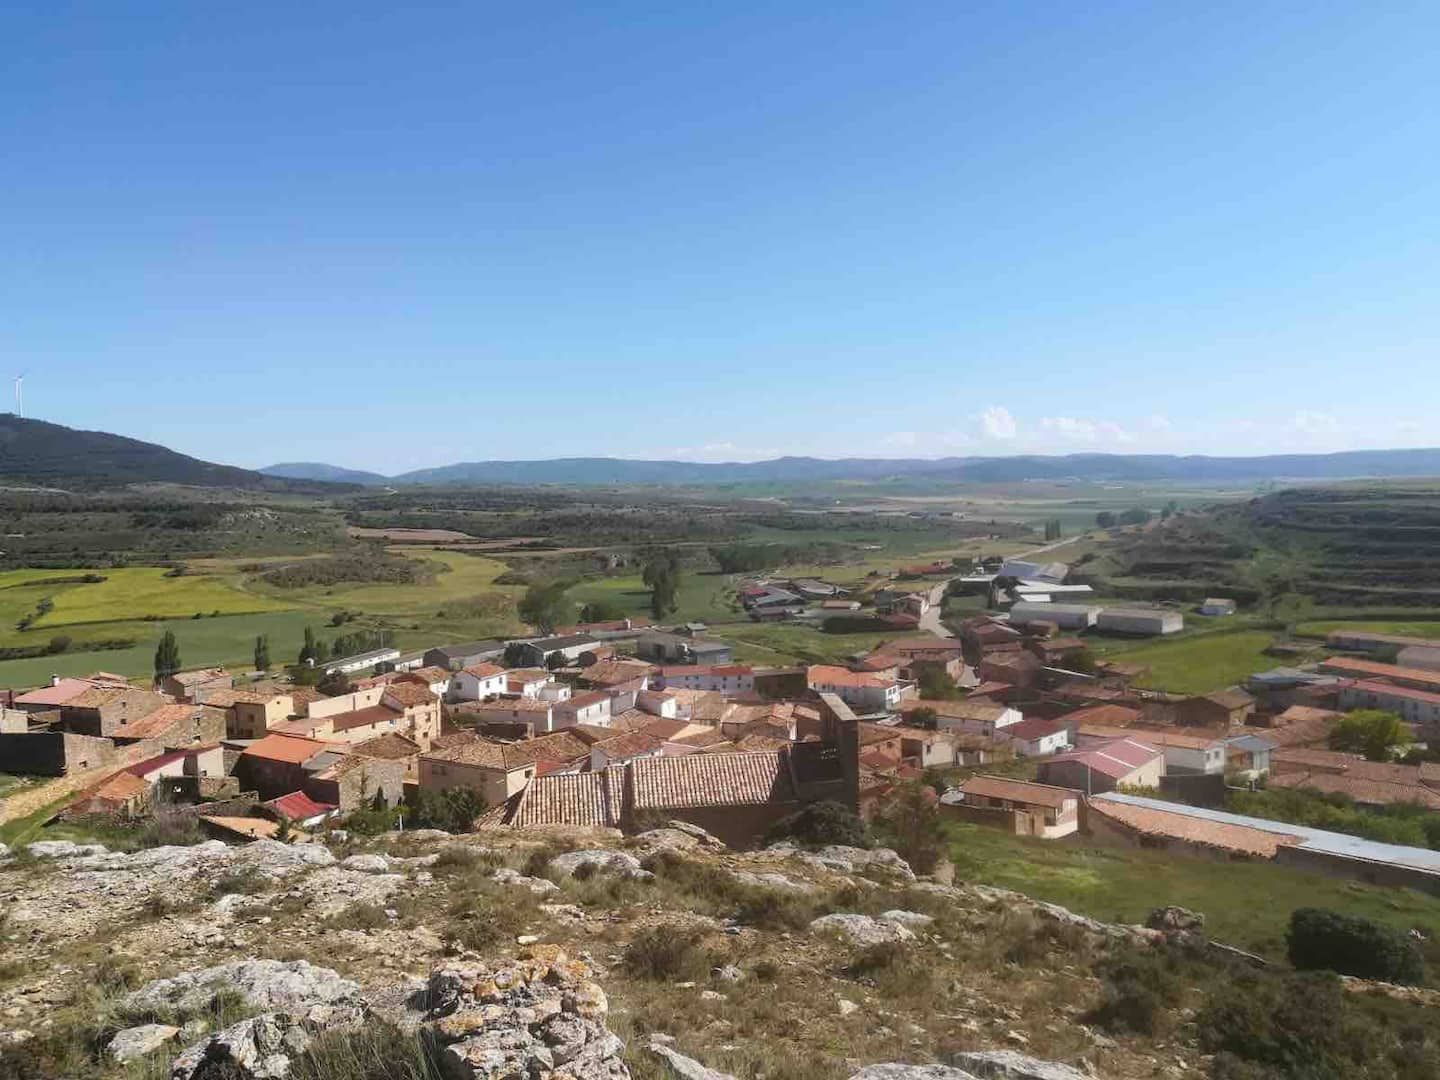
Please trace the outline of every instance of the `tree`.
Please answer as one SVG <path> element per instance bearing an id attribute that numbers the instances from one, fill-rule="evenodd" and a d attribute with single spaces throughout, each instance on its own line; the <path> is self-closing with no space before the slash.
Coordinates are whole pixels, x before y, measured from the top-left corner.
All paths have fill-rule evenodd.
<path id="1" fill-rule="evenodd" d="M 177 639 L 172 631 L 166 630 L 162 636 L 157 647 L 154 659 L 154 667 L 155 679 L 158 681 L 174 674 L 181 670 L 182 663 Z"/>
<path id="2" fill-rule="evenodd" d="M 529 587 L 517 606 L 519 617 L 542 634 L 552 634 L 556 627 L 566 622 L 573 609 L 565 594 L 570 585 L 569 581 L 557 581 L 544 584 L 536 584 Z"/>
<path id="3" fill-rule="evenodd" d="M 1113 528 L 1116 523 L 1116 517 L 1114 513 L 1109 511 L 1102 511 L 1096 515 L 1096 525 L 1103 529 Z"/>
<path id="4" fill-rule="evenodd" d="M 1166 520 L 1173 516 L 1179 512 L 1179 505 L 1177 500 L 1171 499 L 1166 503 L 1161 512 L 1161 520 Z"/>
<path id="5" fill-rule="evenodd" d="M 583 623 L 597 623 L 624 620 L 627 616 L 627 612 L 615 601 L 607 599 L 589 601 L 580 608 L 579 621 Z"/>
<path id="6" fill-rule="evenodd" d="M 313 628 L 307 626 L 304 630 L 304 640 L 298 656 L 298 664 L 303 665 L 312 665 L 324 659 L 321 646 L 318 642 Z"/>
<path id="7" fill-rule="evenodd" d="M 931 663 L 920 664 L 917 681 L 921 698 L 928 700 L 949 700 L 958 698 L 960 694 L 955 682 L 946 672 L 942 666 Z"/>
<path id="8" fill-rule="evenodd" d="M 1046 541 L 1052 541 L 1060 539 L 1062 535 L 1062 524 L 1060 519 L 1050 519 L 1044 522 L 1044 537 Z"/>
<path id="9" fill-rule="evenodd" d="M 568 661 L 566 655 L 561 651 L 551 652 L 546 658 L 545 663 L 546 669 L 552 671 L 565 667 Z"/>
<path id="10" fill-rule="evenodd" d="M 938 726 L 938 715 L 935 709 L 928 707 L 923 707 L 913 710 L 909 715 L 909 722 L 912 726 L 927 730 L 935 730 Z"/>
<path id="11" fill-rule="evenodd" d="M 505 668 L 516 668 L 523 667 L 526 662 L 526 644 L 522 642 L 512 642 L 507 644 L 502 658 Z"/>
<path id="12" fill-rule="evenodd" d="M 354 687 L 347 675 L 339 671 L 335 671 L 324 674 L 318 681 L 316 687 L 319 691 L 329 697 L 338 697 L 353 692 Z"/>
<path id="13" fill-rule="evenodd" d="M 642 572 L 642 581 L 651 592 L 651 612 L 653 618 L 660 620 L 677 609 L 676 596 L 678 592 L 680 576 L 678 557 L 673 551 L 661 550 L 649 553 Z"/>
<path id="14" fill-rule="evenodd" d="M 1148 523 L 1152 517 L 1151 511 L 1143 507 L 1133 507 L 1122 512 L 1116 520 L 1120 525 L 1143 525 Z"/>
<path id="15" fill-rule="evenodd" d="M 882 809 L 877 824 L 880 832 L 890 841 L 890 845 L 919 873 L 930 873 L 939 862 L 944 850 L 944 835 L 938 812 L 938 801 L 933 788 L 919 781 L 909 781 L 899 787 Z"/>
<path id="16" fill-rule="evenodd" d="M 1330 734 L 1329 741 L 1331 749 L 1363 754 L 1370 761 L 1388 761 L 1394 756 L 1393 751 L 1406 749 L 1413 740 L 1408 729 L 1397 714 L 1385 710 L 1367 709 L 1353 711 L 1340 719 Z"/>
<path id="17" fill-rule="evenodd" d="M 790 839 L 803 845 L 822 846 L 834 844 L 857 847 L 869 847 L 864 823 L 854 812 L 841 803 L 831 800 L 823 800 L 809 804 L 775 823 L 766 834 L 766 844 Z"/>
<path id="18" fill-rule="evenodd" d="M 268 635 L 258 635 L 255 639 L 253 656 L 254 666 L 257 671 L 268 671 L 271 664 L 268 639 Z"/>

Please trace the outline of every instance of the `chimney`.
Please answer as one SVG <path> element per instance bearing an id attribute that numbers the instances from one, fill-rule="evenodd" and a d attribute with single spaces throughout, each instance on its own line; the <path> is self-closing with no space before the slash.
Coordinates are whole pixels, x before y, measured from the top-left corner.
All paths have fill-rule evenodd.
<path id="1" fill-rule="evenodd" d="M 53 687 L 58 686 L 61 680 L 61 675 L 52 673 L 50 677 L 50 686 Z"/>

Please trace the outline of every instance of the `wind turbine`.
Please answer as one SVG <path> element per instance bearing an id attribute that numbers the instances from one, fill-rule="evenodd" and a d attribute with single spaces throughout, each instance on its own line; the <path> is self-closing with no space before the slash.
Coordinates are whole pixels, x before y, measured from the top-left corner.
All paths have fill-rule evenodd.
<path id="1" fill-rule="evenodd" d="M 25 373 L 21 373 L 14 378 L 15 411 L 17 416 L 23 418 L 23 381 L 25 377 Z"/>

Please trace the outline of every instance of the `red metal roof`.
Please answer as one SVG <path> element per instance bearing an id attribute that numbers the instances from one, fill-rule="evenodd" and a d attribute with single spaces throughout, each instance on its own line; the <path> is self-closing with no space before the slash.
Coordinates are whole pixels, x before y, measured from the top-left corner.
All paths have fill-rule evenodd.
<path id="1" fill-rule="evenodd" d="M 339 808 L 332 804 L 317 802 L 301 791 L 296 791 L 261 804 L 290 819 L 302 821 L 333 812 Z"/>

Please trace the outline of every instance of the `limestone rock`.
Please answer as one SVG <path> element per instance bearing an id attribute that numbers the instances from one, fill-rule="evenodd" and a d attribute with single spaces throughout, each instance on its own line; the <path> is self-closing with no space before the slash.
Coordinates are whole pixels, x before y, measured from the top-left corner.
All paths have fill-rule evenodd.
<path id="1" fill-rule="evenodd" d="M 171 1064 L 171 1080 L 201 1080 L 208 1075 L 244 1077 L 248 1080 L 280 1080 L 289 1071 L 292 1059 L 305 1051 L 313 1041 L 298 1021 L 284 1013 L 267 1013 L 240 1022 L 212 1036 L 205 1042 L 184 1052 Z"/>
<path id="2" fill-rule="evenodd" d="M 87 855 L 102 855 L 108 853 L 108 849 L 101 844 L 77 844 L 71 841 L 61 840 L 39 841 L 30 843 L 27 847 L 28 852 L 33 856 L 40 858 L 63 859 L 76 858 Z"/>
<path id="3" fill-rule="evenodd" d="M 934 918 L 928 914 L 896 909 L 883 912 L 879 917 L 882 920 L 904 926 L 908 928 L 918 928 L 927 926 L 934 922 Z"/>
<path id="4" fill-rule="evenodd" d="M 991 1050 L 978 1052 L 964 1052 L 953 1055 L 952 1059 L 955 1064 L 986 1080 L 1088 1080 L 1086 1074 L 1072 1066 L 1038 1059 L 1013 1050 Z"/>
<path id="5" fill-rule="evenodd" d="M 180 1029 L 173 1026 L 155 1023 L 129 1028 L 118 1032 L 107 1045 L 107 1050 L 113 1059 L 122 1064 L 147 1055 L 160 1048 L 180 1035 Z"/>
<path id="6" fill-rule="evenodd" d="M 809 928 L 812 932 L 837 934 L 856 945 L 865 946 L 895 942 L 910 941 L 914 939 L 914 933 L 902 924 L 853 913 L 833 913 L 816 919 L 810 923 Z"/>
<path id="7" fill-rule="evenodd" d="M 537 895 L 545 895 L 559 891 L 559 887 L 553 882 L 547 879 L 526 876 L 513 869 L 507 867 L 503 867 L 493 871 L 492 878 L 497 883 L 527 888 L 531 892 Z"/>
<path id="8" fill-rule="evenodd" d="M 378 854 L 357 854 L 345 858 L 340 864 L 342 869 L 366 873 L 388 873 L 391 869 L 389 860 L 386 856 Z"/>
<path id="9" fill-rule="evenodd" d="M 362 1017 L 364 1009 L 358 985 L 328 968 L 314 966 L 303 960 L 288 962 L 267 959 L 238 961 L 189 972 L 153 982 L 127 995 L 122 1003 L 126 1008 L 161 1012 L 175 1009 L 194 1013 L 207 1009 L 221 990 L 238 992 L 252 1008 L 289 1013 L 318 1024 L 349 1023 Z"/>
<path id="10" fill-rule="evenodd" d="M 1144 923 L 1145 928 L 1167 932 L 1202 932 L 1205 924 L 1205 914 L 1174 905 L 1153 909 Z"/>
<path id="11" fill-rule="evenodd" d="M 914 1065 L 890 1063 L 868 1066 L 851 1076 L 848 1080 L 976 1080 L 974 1075 L 959 1068 L 942 1065 Z"/>
<path id="12" fill-rule="evenodd" d="M 761 888 L 768 888 L 807 893 L 815 891 L 815 887 L 807 882 L 795 880 L 777 872 L 755 872 L 744 870 L 733 871 L 735 879 L 743 884 Z"/>
<path id="13" fill-rule="evenodd" d="M 668 1039 L 652 1036 L 648 1046 L 650 1053 L 660 1059 L 665 1065 L 667 1075 L 678 1080 L 736 1080 L 735 1076 L 710 1069 L 697 1061 L 674 1050 L 668 1043 Z"/>
<path id="14" fill-rule="evenodd" d="M 654 875 L 642 869 L 640 863 L 634 856 L 622 851 L 602 849 L 586 849 L 561 854 L 552 859 L 548 865 L 550 872 L 562 876 L 571 876 L 577 873 L 605 873 L 640 880 L 650 880 Z"/>

